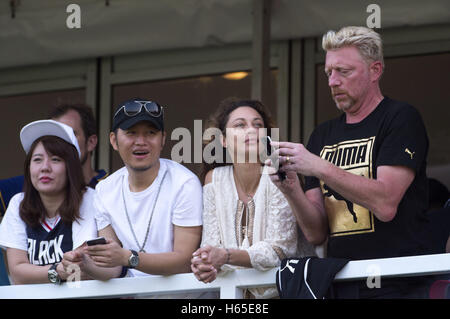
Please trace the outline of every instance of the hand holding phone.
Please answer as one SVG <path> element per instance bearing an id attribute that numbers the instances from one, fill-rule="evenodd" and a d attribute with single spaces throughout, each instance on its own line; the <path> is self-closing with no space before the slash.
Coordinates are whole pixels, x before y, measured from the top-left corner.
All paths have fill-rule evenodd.
<path id="1" fill-rule="evenodd" d="M 99 237 L 91 240 L 86 241 L 86 243 L 88 246 L 92 246 L 101 244 L 105 244 L 107 243 L 105 238 L 103 237 Z"/>
<path id="2" fill-rule="evenodd" d="M 274 165 L 274 167 L 278 167 L 277 174 L 280 180 L 280 181 L 284 181 L 286 178 L 286 172 L 283 172 L 279 170 L 281 166 L 281 165 L 279 162 L 279 157 L 275 158 L 271 155 L 275 152 L 275 149 L 271 144 L 272 141 L 269 135 L 265 137 L 266 141 L 266 152 L 268 157 L 271 158 L 272 162 Z"/>

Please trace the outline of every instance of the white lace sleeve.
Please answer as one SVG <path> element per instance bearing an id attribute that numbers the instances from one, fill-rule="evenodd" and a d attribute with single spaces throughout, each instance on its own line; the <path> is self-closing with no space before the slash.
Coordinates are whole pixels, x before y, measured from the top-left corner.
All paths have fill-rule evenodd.
<path id="1" fill-rule="evenodd" d="M 215 199 L 214 188 L 212 183 L 203 186 L 203 201 L 204 205 L 203 210 L 203 229 L 202 236 L 201 247 L 208 245 L 221 248 L 224 248 L 224 245 L 222 241 L 221 236 L 222 236 L 216 209 L 215 203 Z M 222 276 L 229 272 L 234 270 L 237 266 L 232 266 L 227 264 L 223 265 L 219 271 L 219 275 Z"/>
<path id="2" fill-rule="evenodd" d="M 208 245 L 216 247 L 223 247 L 222 243 L 220 239 L 220 231 L 216 212 L 214 196 L 214 189 L 212 183 L 203 186 L 203 226 L 201 247 Z"/>
<path id="3" fill-rule="evenodd" d="M 297 251 L 297 225 L 291 209 L 287 201 L 281 192 L 277 188 L 273 188 L 269 195 L 269 204 L 266 223 L 267 227 L 264 241 L 255 242 L 248 250 L 252 266 L 256 269 L 263 271 L 278 266 L 283 258 L 295 256 Z"/>

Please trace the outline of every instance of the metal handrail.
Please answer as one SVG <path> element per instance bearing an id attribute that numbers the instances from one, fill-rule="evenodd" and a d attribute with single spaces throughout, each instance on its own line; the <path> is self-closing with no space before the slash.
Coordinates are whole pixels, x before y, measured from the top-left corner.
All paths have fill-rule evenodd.
<path id="1" fill-rule="evenodd" d="M 254 269 L 239 269 L 221 276 L 211 283 L 207 284 L 198 281 L 192 273 L 179 274 L 168 276 L 150 276 L 112 279 L 108 281 L 89 280 L 89 281 L 68 282 L 58 286 L 51 284 L 37 284 L 4 286 L 0 287 L 0 298 L 6 298 L 35 299 L 39 298 L 48 299 L 71 298 L 106 298 L 151 296 L 186 293 L 195 293 L 213 291 L 220 291 L 220 298 L 233 299 L 242 298 L 242 291 L 246 288 L 252 288 L 274 286 L 277 267 L 266 271 L 258 271 Z M 340 281 L 358 280 L 375 276 L 386 277 L 398 277 L 432 275 L 450 273 L 450 254 L 441 254 L 391 258 L 351 261 L 336 275 L 335 280 Z"/>

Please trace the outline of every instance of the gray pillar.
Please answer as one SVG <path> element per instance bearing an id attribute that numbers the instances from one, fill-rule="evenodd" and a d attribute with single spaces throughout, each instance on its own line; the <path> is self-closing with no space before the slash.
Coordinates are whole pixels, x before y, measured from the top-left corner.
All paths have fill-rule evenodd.
<path id="1" fill-rule="evenodd" d="M 98 163 L 99 168 L 104 169 L 111 173 L 111 167 L 110 158 L 111 150 L 109 140 L 109 134 L 111 126 L 112 111 L 111 110 L 111 98 L 112 94 L 111 89 L 111 80 L 110 82 L 112 63 L 112 58 L 109 57 L 101 59 L 101 79 L 100 94 L 99 117 L 99 124 Z"/>
<path id="2" fill-rule="evenodd" d="M 265 105 L 268 101 L 267 97 L 270 83 L 270 0 L 253 0 L 253 28 L 252 51 L 252 89 L 251 98 L 261 100 Z"/>

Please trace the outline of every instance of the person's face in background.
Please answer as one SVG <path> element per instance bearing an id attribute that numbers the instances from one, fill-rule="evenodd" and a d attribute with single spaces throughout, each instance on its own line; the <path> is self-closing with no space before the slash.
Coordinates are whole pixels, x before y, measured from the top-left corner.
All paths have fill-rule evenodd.
<path id="1" fill-rule="evenodd" d="M 69 126 L 73 129 L 79 145 L 81 155 L 80 157 L 81 165 L 83 166 L 87 160 L 89 153 L 95 149 L 97 142 L 95 138 L 95 144 L 91 137 L 86 137 L 82 125 L 81 118 L 78 112 L 74 110 L 69 110 L 63 115 L 59 117 L 53 119 Z"/>
<path id="2" fill-rule="evenodd" d="M 247 106 L 243 106 L 237 108 L 230 113 L 226 127 L 226 136 L 224 136 L 222 141 L 224 148 L 225 146 L 233 159 L 234 163 L 238 163 L 242 161 L 247 162 L 254 162 L 254 160 L 259 160 L 259 150 L 261 146 L 260 133 L 260 129 L 264 128 L 265 126 L 264 122 L 261 116 L 254 108 Z"/>
<path id="3" fill-rule="evenodd" d="M 49 196 L 65 196 L 65 189 L 67 182 L 66 167 L 66 163 L 61 157 L 48 153 L 44 147 L 42 142 L 39 142 L 32 152 L 30 167 L 30 176 L 33 187 L 41 194 Z"/>

